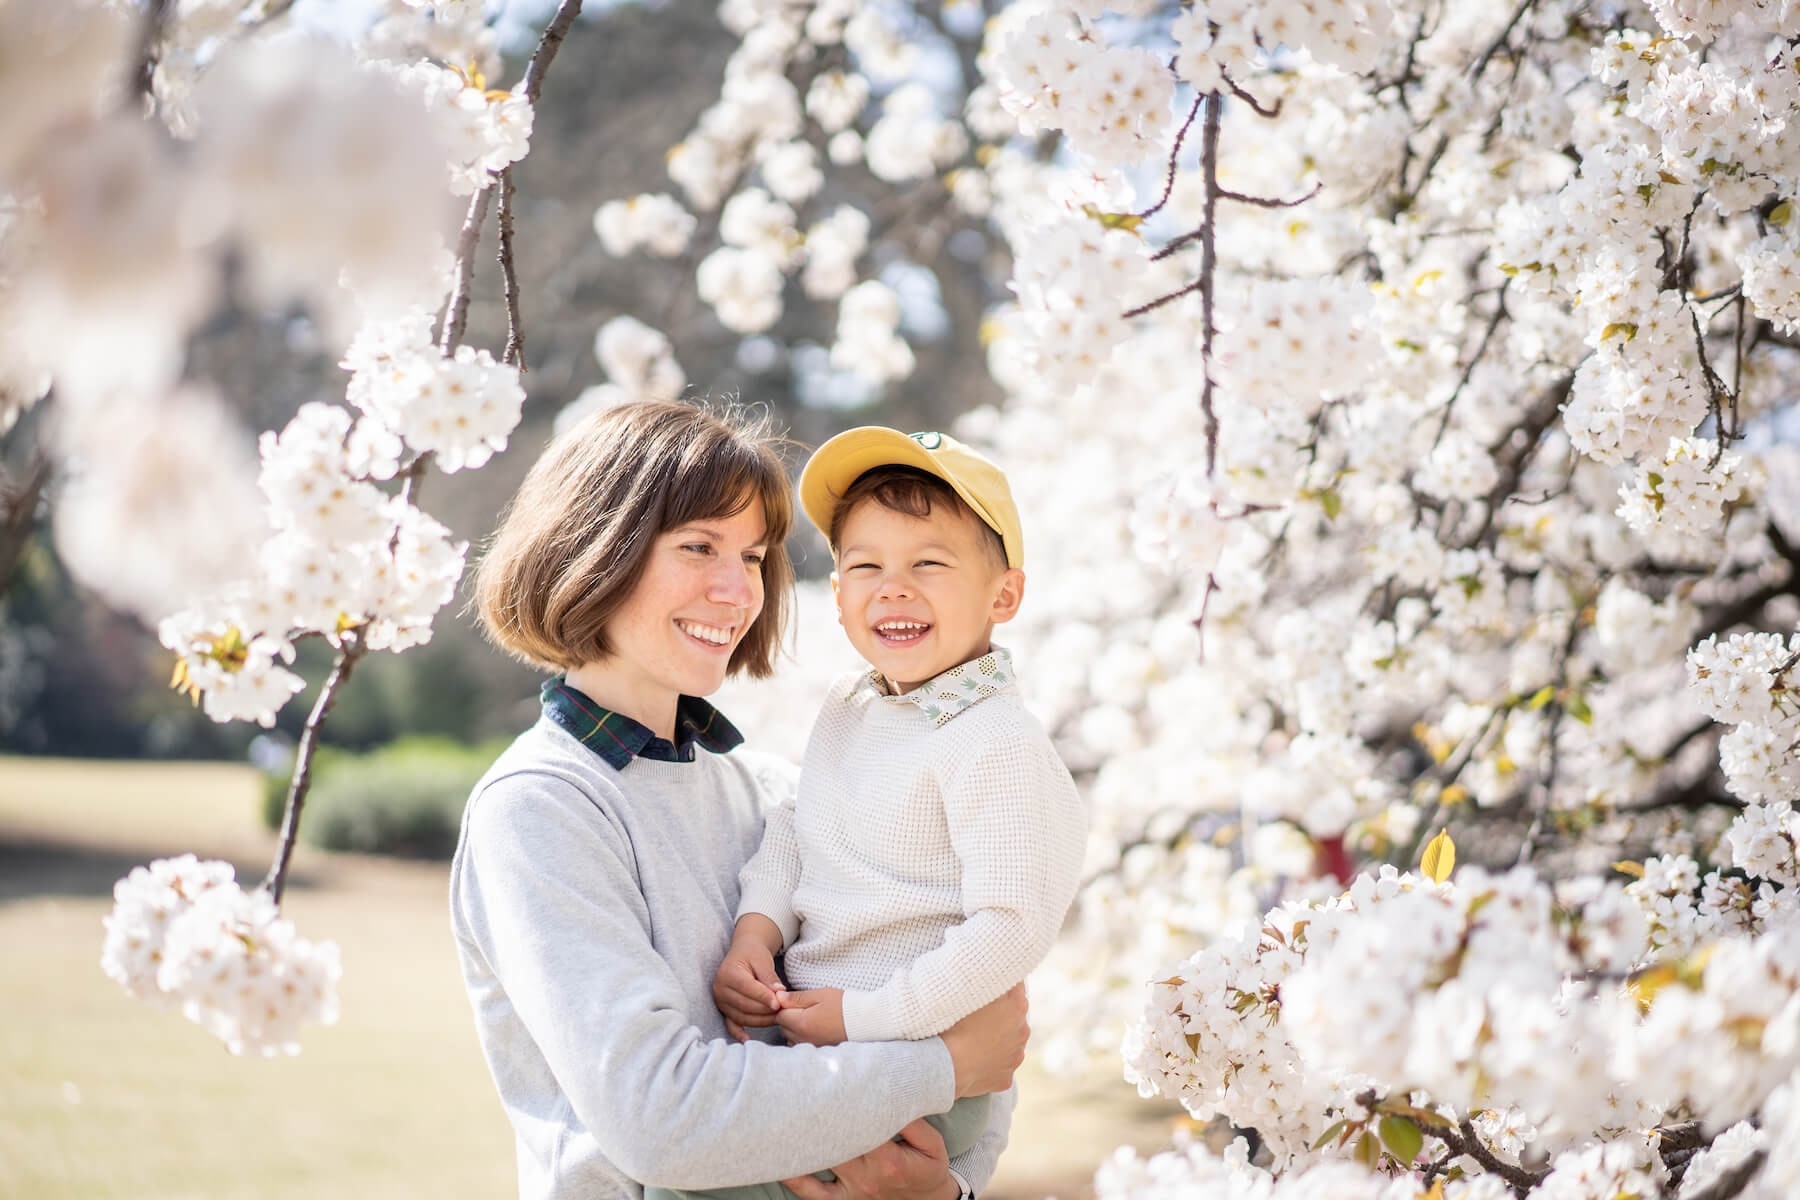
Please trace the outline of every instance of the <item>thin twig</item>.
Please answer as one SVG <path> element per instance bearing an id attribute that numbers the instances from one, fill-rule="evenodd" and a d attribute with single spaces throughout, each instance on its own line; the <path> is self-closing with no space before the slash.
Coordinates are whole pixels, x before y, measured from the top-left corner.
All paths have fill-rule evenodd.
<path id="1" fill-rule="evenodd" d="M 1433 443 L 1435 448 L 1445 434 L 1453 407 L 1472 377 L 1473 372 L 1485 354 L 1501 321 L 1508 315 L 1505 304 L 1505 291 L 1510 279 L 1502 285 L 1497 297 L 1495 310 L 1491 317 L 1480 344 L 1467 364 L 1458 382 L 1444 407 L 1438 430 Z"/>
<path id="2" fill-rule="evenodd" d="M 1519 4 L 1497 37 L 1491 42 L 1471 69 L 1470 80 L 1471 84 L 1479 80 L 1492 58 L 1504 47 L 1517 23 L 1536 5 L 1537 0 L 1522 0 Z"/>
<path id="3" fill-rule="evenodd" d="M 1242 87 L 1225 72 L 1220 73 L 1234 96 L 1247 104 L 1257 115 L 1269 120 L 1278 117 L 1284 101 L 1278 98 L 1272 107 L 1266 107 L 1252 94 Z"/>
<path id="4" fill-rule="evenodd" d="M 22 483 L 15 487 L 6 486 L 5 481 L 0 478 L 0 593 L 4 592 L 14 570 L 22 556 L 36 524 L 39 500 L 51 477 L 51 459 L 39 448 L 35 453 Z"/>
<path id="5" fill-rule="evenodd" d="M 1305 203 L 1315 197 L 1323 188 L 1324 184 L 1321 179 L 1306 195 L 1290 200 L 1253 196 L 1221 189 L 1218 198 L 1267 209 L 1274 209 L 1295 207 Z"/>
<path id="6" fill-rule="evenodd" d="M 446 356 L 452 355 L 460 343 L 466 326 L 474 264 L 474 254 L 493 194 L 494 185 L 491 180 L 472 196 L 462 227 L 456 252 L 456 274 L 454 286 L 443 315 L 439 341 L 440 351 Z"/>
<path id="7" fill-rule="evenodd" d="M 153 100 L 154 75 L 168 17 L 172 8 L 172 0 L 148 0 L 140 28 L 136 59 L 137 66 L 134 81 L 136 95 L 142 100 Z"/>
<path id="8" fill-rule="evenodd" d="M 511 166 L 500 171 L 498 183 L 498 243 L 497 258 L 501 269 L 508 328 L 507 340 L 502 358 L 504 362 L 518 367 L 522 375 L 525 370 L 523 354 L 524 337 L 520 311 L 520 292 L 514 256 L 513 184 Z"/>
<path id="9" fill-rule="evenodd" d="M 1140 219 L 1147 218 L 1165 207 L 1170 200 L 1177 173 L 1177 164 L 1181 148 L 1191 124 L 1205 101 L 1205 93 L 1196 97 L 1186 118 L 1177 133 L 1169 157 L 1164 188 L 1160 198 L 1155 204 L 1135 214 Z"/>
<path id="10" fill-rule="evenodd" d="M 311 770 L 320 727 L 336 698 L 337 690 L 349 676 L 366 650 L 359 633 L 353 630 L 344 634 L 343 643 L 332 669 L 322 686 L 305 726 L 296 754 L 296 761 L 285 805 L 277 856 L 261 886 L 278 906 L 281 901 L 290 862 L 297 838 L 301 814 L 311 780 Z"/>

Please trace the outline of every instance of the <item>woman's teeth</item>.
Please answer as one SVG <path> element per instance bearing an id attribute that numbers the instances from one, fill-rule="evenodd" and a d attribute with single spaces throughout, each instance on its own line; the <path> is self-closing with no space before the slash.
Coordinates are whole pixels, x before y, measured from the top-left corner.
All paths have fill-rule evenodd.
<path id="1" fill-rule="evenodd" d="M 682 631 L 699 640 L 718 646 L 722 646 L 730 643 L 731 633 L 730 629 L 701 624 L 696 622 L 679 620 L 675 622 Z"/>

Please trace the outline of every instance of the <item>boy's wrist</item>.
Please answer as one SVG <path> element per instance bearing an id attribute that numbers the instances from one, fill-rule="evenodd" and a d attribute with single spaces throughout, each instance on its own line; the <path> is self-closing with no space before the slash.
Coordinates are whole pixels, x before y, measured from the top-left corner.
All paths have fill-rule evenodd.
<path id="1" fill-rule="evenodd" d="M 780 953 L 785 945 L 781 929 L 773 919 L 763 914 L 752 912 L 740 916 L 734 928 L 732 940 L 734 945 L 748 945 L 766 948 L 771 955 Z"/>

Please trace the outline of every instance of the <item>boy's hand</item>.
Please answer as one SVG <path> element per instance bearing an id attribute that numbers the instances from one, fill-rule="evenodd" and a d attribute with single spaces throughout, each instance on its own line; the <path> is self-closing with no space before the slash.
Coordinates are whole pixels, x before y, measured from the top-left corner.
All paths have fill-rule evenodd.
<path id="1" fill-rule="evenodd" d="M 803 1043 L 821 1046 L 837 1045 L 845 1040 L 841 989 L 832 987 L 785 993 L 775 1019 L 791 1044 Z"/>
<path id="2" fill-rule="evenodd" d="M 741 918 L 726 956 L 715 975 L 712 992 L 715 1004 L 725 1018 L 728 1032 L 739 1042 L 749 1040 L 745 1027 L 768 1027 L 776 1024 L 776 1015 L 786 990 L 774 968 L 774 951 L 780 944 L 779 933 L 769 919 L 751 914 Z M 773 930 L 773 946 L 769 935 Z"/>

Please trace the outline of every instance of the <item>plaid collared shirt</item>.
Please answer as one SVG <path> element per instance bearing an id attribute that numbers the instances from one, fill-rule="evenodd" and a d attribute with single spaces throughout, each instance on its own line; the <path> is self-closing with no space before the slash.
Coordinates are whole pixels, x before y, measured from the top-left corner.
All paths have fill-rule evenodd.
<path id="1" fill-rule="evenodd" d="M 675 741 L 671 743 L 634 719 L 603 707 L 558 676 L 542 685 L 542 707 L 546 715 L 616 770 L 622 770 L 636 757 L 662 761 L 692 762 L 696 745 L 714 753 L 724 753 L 743 743 L 743 737 L 731 722 L 704 699 L 683 695 L 678 700 Z"/>
<path id="2" fill-rule="evenodd" d="M 1011 655 L 1004 647 L 993 646 L 987 654 L 950 668 L 908 692 L 897 695 L 889 695 L 886 682 L 879 672 L 872 670 L 860 678 L 858 685 L 893 703 L 908 703 L 918 706 L 939 728 L 973 705 L 1016 681 Z"/>

